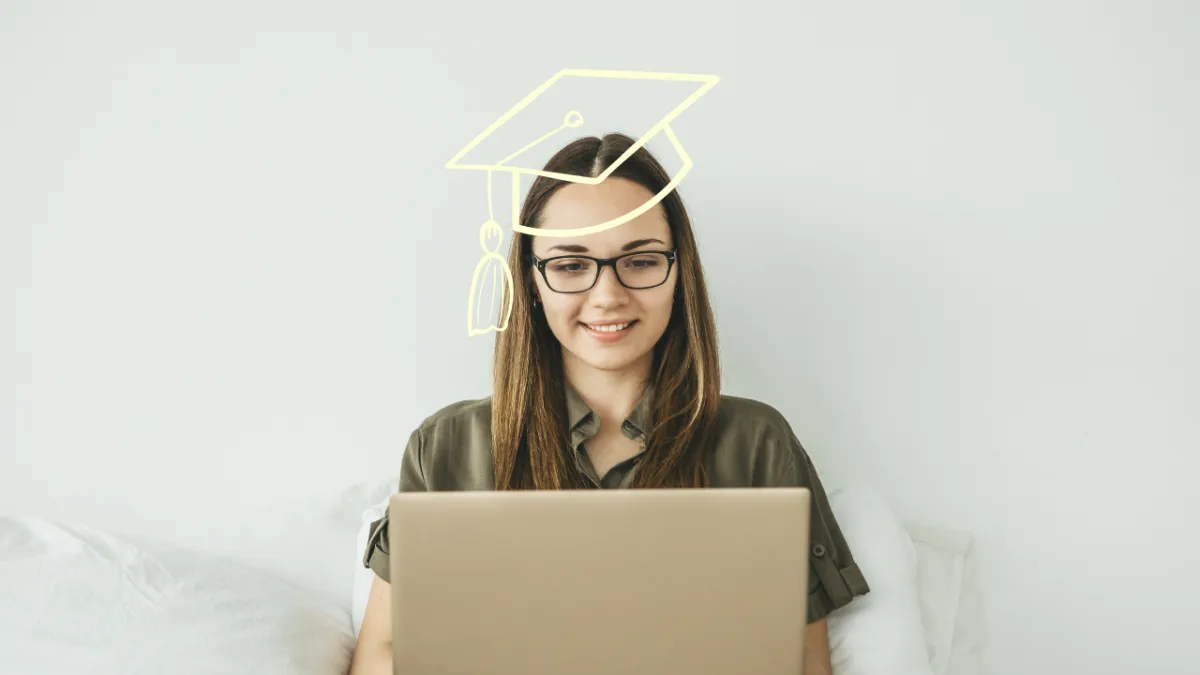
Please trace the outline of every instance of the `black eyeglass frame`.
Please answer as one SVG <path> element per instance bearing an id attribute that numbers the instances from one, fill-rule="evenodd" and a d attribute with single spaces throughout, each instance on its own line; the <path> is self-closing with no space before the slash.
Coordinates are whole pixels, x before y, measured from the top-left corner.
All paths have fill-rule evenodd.
<path id="1" fill-rule="evenodd" d="M 618 283 L 630 290 L 646 290 L 658 287 L 666 283 L 670 276 L 671 271 L 678 258 L 676 250 L 639 250 L 611 258 L 600 258 L 579 254 L 563 255 L 542 259 L 533 254 L 528 254 L 532 263 L 539 272 L 550 289 L 556 293 L 565 294 L 575 294 L 588 292 L 596 285 L 604 267 L 611 266 Z M 585 259 L 593 261 L 597 266 L 593 282 L 587 288 L 576 291 L 559 291 L 553 288 L 547 277 L 545 270 L 546 265 L 556 260 L 564 259 Z M 652 286 L 638 287 L 629 286 L 622 280 L 615 264 L 621 260 L 629 257 L 646 254 L 661 254 L 667 258 L 668 266 L 663 281 Z"/>

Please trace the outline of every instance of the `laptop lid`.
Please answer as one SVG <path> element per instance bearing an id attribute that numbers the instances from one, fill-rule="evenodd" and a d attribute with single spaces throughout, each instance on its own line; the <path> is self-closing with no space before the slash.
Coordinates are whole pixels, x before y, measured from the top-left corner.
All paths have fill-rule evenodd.
<path id="1" fill-rule="evenodd" d="M 390 551 L 394 673 L 406 675 L 797 675 L 802 669 L 806 619 L 810 493 L 802 488 L 710 489 L 396 493 L 390 498 Z"/>

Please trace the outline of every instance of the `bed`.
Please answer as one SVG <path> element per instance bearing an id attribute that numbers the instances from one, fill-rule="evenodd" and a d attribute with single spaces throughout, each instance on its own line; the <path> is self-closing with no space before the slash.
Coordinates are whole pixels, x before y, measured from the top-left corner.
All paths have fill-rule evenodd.
<path id="1" fill-rule="evenodd" d="M 0 672 L 24 675 L 93 674 L 176 674 L 335 675 L 347 670 L 372 577 L 360 564 L 368 524 L 380 515 L 397 481 L 359 484 L 270 518 L 262 518 L 225 538 L 223 552 L 181 546 L 165 540 L 106 531 L 78 524 L 25 516 L 0 517 Z M 830 492 L 831 504 L 872 585 L 872 592 L 829 618 L 835 675 L 987 675 L 982 607 L 970 534 L 899 521 L 875 491 L 862 486 Z"/>

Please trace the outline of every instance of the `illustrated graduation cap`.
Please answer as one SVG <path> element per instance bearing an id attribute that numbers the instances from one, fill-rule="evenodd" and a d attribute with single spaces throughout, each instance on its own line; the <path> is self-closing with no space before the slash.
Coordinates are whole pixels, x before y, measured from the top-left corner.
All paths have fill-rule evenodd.
<path id="1" fill-rule="evenodd" d="M 487 180 L 488 220 L 480 227 L 480 242 L 485 254 L 475 269 L 468 304 L 468 336 L 506 330 L 512 308 L 513 277 L 505 259 L 499 252 L 504 231 L 495 219 L 492 195 L 493 175 L 500 171 L 511 175 L 512 231 L 535 236 L 575 237 L 608 230 L 631 220 L 652 208 L 677 187 L 693 166 L 691 161 L 669 124 L 718 82 L 718 76 L 631 71 L 563 69 L 539 86 L 458 152 L 446 165 L 447 169 L 485 171 Z M 665 115 L 656 119 L 635 143 L 600 175 L 592 177 L 546 171 L 516 161 L 532 149 L 567 129 L 581 127 L 585 115 L 579 108 L 590 110 L 614 104 L 613 97 L 585 102 L 553 96 L 565 87 L 552 88 L 556 84 L 572 78 L 590 78 L 589 85 L 615 81 L 675 83 L 690 90 L 682 102 L 670 98 L 673 108 Z M 521 175 L 541 176 L 582 184 L 598 184 L 608 178 L 615 170 L 659 132 L 663 133 L 679 156 L 682 166 L 666 186 L 650 200 L 626 214 L 601 223 L 570 229 L 558 229 L 548 232 L 519 223 Z M 492 163 L 461 163 L 464 158 L 515 117 L 519 121 L 509 126 L 540 125 L 539 129 L 549 129 L 530 143 Z M 615 99 L 615 104 L 627 109 L 631 107 L 627 99 Z M 503 153 L 489 150 L 478 154 L 495 157 Z M 639 97 L 639 104 L 652 97 Z"/>

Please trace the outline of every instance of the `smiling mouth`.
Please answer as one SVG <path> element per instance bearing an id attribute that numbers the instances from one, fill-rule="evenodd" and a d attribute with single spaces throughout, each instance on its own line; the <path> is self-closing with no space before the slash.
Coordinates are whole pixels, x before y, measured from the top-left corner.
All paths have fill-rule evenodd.
<path id="1" fill-rule="evenodd" d="M 617 333 L 626 330 L 636 324 L 638 320 L 633 320 L 625 323 L 601 325 L 593 325 L 581 322 L 581 324 L 590 330 L 600 333 Z"/>

